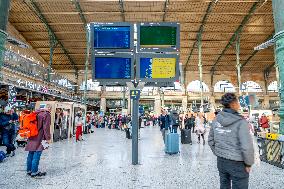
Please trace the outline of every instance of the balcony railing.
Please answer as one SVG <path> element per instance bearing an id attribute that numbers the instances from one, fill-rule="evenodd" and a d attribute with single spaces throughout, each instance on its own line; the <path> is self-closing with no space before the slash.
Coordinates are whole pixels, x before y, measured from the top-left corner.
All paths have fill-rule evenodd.
<path id="1" fill-rule="evenodd" d="M 48 81 L 48 69 L 45 67 L 40 65 L 36 62 L 31 59 L 27 58 L 26 57 L 7 49 L 4 53 L 4 64 L 3 66 L 7 68 L 32 77 L 39 79 L 43 81 Z M 75 90 L 75 83 L 71 81 L 56 73 L 51 73 L 50 78 L 50 82 L 60 87 L 62 87 L 66 88 L 70 90 Z"/>

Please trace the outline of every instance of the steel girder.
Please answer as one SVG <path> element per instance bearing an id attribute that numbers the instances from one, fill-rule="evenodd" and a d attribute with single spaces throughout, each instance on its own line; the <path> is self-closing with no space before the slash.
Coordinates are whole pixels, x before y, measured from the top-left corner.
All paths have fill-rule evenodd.
<path id="1" fill-rule="evenodd" d="M 124 8 L 124 4 L 123 0 L 119 0 L 119 2 L 120 10 L 123 22 L 125 22 L 125 13 L 124 15 L 125 11 Z"/>
<path id="2" fill-rule="evenodd" d="M 74 61 L 69 54 L 67 50 L 64 46 L 61 41 L 59 41 L 53 30 L 48 23 L 48 22 L 44 16 L 43 15 L 39 7 L 36 3 L 35 0 L 25 0 L 24 2 L 27 4 L 40 19 L 45 25 L 51 38 L 52 38 L 57 41 L 58 44 L 61 48 L 66 56 L 73 67 L 74 71 L 75 70 L 75 75 L 77 79 L 78 75 L 78 71 L 76 71 L 77 70 L 78 70 Z M 30 2 L 32 6 L 31 8 L 28 4 L 28 2 Z"/>
<path id="3" fill-rule="evenodd" d="M 163 22 L 165 22 L 165 18 L 166 18 L 167 11 L 169 0 L 165 0 L 163 12 L 164 12 L 163 17 Z"/>
<path id="4" fill-rule="evenodd" d="M 213 79 L 215 71 L 216 66 L 224 55 L 225 55 L 225 52 L 230 48 L 233 43 L 237 38 L 238 35 L 239 37 L 244 27 L 252 16 L 257 9 L 257 8 L 259 4 L 262 0 L 258 0 L 258 1 L 254 3 L 252 7 L 250 9 L 248 13 L 244 18 L 239 26 L 230 39 L 226 46 L 223 50 L 214 64 L 211 69 L 211 87 L 213 84 Z"/>
<path id="5" fill-rule="evenodd" d="M 206 23 L 208 17 L 212 10 L 214 4 L 213 1 L 211 1 L 208 6 L 206 12 L 204 16 L 198 32 L 196 38 L 196 40 L 193 45 L 190 53 L 189 54 L 188 58 L 185 65 L 184 70 L 185 76 L 186 74 L 186 69 L 191 58 L 193 53 L 194 49 L 198 42 L 198 40 L 202 34 L 203 32 L 204 26 Z"/>
<path id="6" fill-rule="evenodd" d="M 76 10 L 77 10 L 82 21 L 84 25 L 84 28 L 86 31 L 87 21 L 84 15 L 81 7 L 79 2 L 77 1 L 79 0 L 71 0 L 71 1 L 75 6 Z"/>
<path id="7" fill-rule="evenodd" d="M 245 62 L 241 65 L 241 69 L 246 65 L 247 65 L 252 58 L 260 51 L 258 50 L 254 50 L 253 52 Z M 268 38 L 267 37 L 265 41 L 267 41 L 273 38 L 274 34 L 274 31 L 273 34 L 271 34 Z"/>

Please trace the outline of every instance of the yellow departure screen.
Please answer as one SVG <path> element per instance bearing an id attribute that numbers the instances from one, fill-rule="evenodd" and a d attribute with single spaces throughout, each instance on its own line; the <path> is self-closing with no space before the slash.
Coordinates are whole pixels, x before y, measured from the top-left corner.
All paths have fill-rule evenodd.
<path id="1" fill-rule="evenodd" d="M 153 58 L 152 65 L 152 78 L 174 78 L 176 74 L 176 58 Z"/>

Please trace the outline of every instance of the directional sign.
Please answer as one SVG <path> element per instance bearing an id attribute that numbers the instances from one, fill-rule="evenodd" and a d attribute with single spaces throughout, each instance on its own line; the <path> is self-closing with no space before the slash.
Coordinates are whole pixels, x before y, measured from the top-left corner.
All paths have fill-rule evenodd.
<path id="1" fill-rule="evenodd" d="M 134 100 L 138 100 L 140 97 L 140 90 L 130 90 L 130 98 Z"/>

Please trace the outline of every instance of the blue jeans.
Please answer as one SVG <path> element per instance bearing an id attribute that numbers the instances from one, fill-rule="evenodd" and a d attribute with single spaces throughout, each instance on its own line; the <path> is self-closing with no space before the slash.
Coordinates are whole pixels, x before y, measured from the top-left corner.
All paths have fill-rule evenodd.
<path id="1" fill-rule="evenodd" d="M 36 175 L 38 172 L 39 162 L 41 157 L 42 151 L 30 151 L 27 158 L 27 170 L 28 174 L 30 171 L 32 175 Z"/>
<path id="2" fill-rule="evenodd" d="M 3 129 L 2 132 L 2 137 L 3 145 L 6 146 L 7 150 L 6 148 L 7 154 L 9 154 L 16 149 L 14 145 L 14 139 L 15 133 L 14 135 L 15 131 L 13 130 L 9 130 Z"/>
<path id="3" fill-rule="evenodd" d="M 172 126 L 172 133 L 177 133 L 178 126 L 174 125 L 176 126 Z"/>

